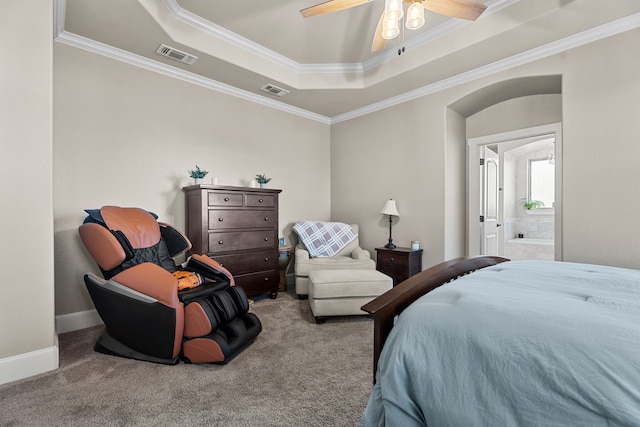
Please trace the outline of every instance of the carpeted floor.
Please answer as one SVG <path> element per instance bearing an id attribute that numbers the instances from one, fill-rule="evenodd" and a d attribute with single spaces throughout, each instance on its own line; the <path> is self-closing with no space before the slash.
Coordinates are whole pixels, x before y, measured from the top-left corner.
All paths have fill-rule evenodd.
<path id="1" fill-rule="evenodd" d="M 60 369 L 0 386 L 0 426 L 163 426 L 172 425 L 197 426 L 354 426 L 365 406 L 372 387 L 372 359 L 373 321 L 365 317 L 336 317 L 319 326 L 314 323 L 307 301 L 300 301 L 292 293 L 280 293 L 276 300 L 265 298 L 256 301 L 253 310 L 263 323 L 263 331 L 252 345 L 227 365 L 193 365 L 181 363 L 175 366 L 165 366 L 104 355 L 91 351 L 102 326 L 60 335 Z"/>

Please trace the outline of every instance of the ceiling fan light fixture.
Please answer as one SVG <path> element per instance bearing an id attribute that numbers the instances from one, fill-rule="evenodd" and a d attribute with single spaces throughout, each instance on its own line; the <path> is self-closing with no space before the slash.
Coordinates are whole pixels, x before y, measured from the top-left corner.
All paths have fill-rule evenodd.
<path id="1" fill-rule="evenodd" d="M 407 11 L 407 16 L 405 24 L 406 28 L 410 30 L 416 30 L 422 27 L 425 23 L 424 8 L 422 3 L 420 1 L 416 2 L 412 2 Z"/>
<path id="2" fill-rule="evenodd" d="M 401 19 L 404 15 L 403 6 L 403 0 L 386 0 L 385 3 L 384 16 L 385 14 L 385 20 L 393 20 L 397 21 Z"/>
<path id="3" fill-rule="evenodd" d="M 398 22 L 397 20 L 391 20 L 385 19 L 383 22 L 381 34 L 382 38 L 389 40 L 394 38 L 398 36 L 400 32 Z"/>

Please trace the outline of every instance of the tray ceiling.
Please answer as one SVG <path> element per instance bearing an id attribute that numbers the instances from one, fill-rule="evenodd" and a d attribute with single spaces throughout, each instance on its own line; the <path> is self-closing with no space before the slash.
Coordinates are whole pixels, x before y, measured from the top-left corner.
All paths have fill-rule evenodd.
<path id="1" fill-rule="evenodd" d="M 468 22 L 427 12 L 427 24 L 420 31 L 404 31 L 404 40 L 396 39 L 387 43 L 387 49 L 376 54 L 370 52 L 371 40 L 385 0 L 376 0 L 348 10 L 304 19 L 298 10 L 321 2 L 317 0 L 245 0 L 241 2 L 198 0 L 55 0 L 57 41 L 92 51 L 231 94 L 325 122 L 336 122 L 552 54 L 640 26 L 640 2 L 633 0 L 606 2 L 599 0 L 495 0 L 481 1 L 489 7 L 476 22 Z M 198 58 L 191 66 L 156 53 L 161 43 Z M 259 90 L 266 85 L 273 85 L 290 92 L 282 97 Z M 397 52 L 402 45 L 406 50 L 401 56 Z"/>

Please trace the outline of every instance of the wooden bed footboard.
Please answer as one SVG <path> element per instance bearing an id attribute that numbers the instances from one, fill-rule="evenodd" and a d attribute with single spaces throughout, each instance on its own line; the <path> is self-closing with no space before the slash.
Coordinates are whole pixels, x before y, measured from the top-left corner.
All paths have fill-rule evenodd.
<path id="1" fill-rule="evenodd" d="M 498 264 L 509 260 L 505 258 L 493 256 L 480 256 L 478 257 L 462 257 L 443 262 L 419 273 L 399 284 L 389 291 L 376 298 L 362 307 L 374 320 L 374 353 L 373 368 L 374 384 L 379 357 L 387 337 L 393 326 L 395 317 L 399 314 L 414 301 L 423 295 L 448 282 L 482 268 Z"/>

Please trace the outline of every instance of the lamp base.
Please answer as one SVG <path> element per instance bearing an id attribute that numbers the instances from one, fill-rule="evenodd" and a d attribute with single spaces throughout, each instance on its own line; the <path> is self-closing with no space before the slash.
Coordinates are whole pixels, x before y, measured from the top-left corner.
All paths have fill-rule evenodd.
<path id="1" fill-rule="evenodd" d="M 388 242 L 385 246 L 385 248 L 391 249 L 395 249 L 396 247 L 397 246 L 393 244 L 392 231 L 392 215 L 389 215 L 389 235 Z"/>

